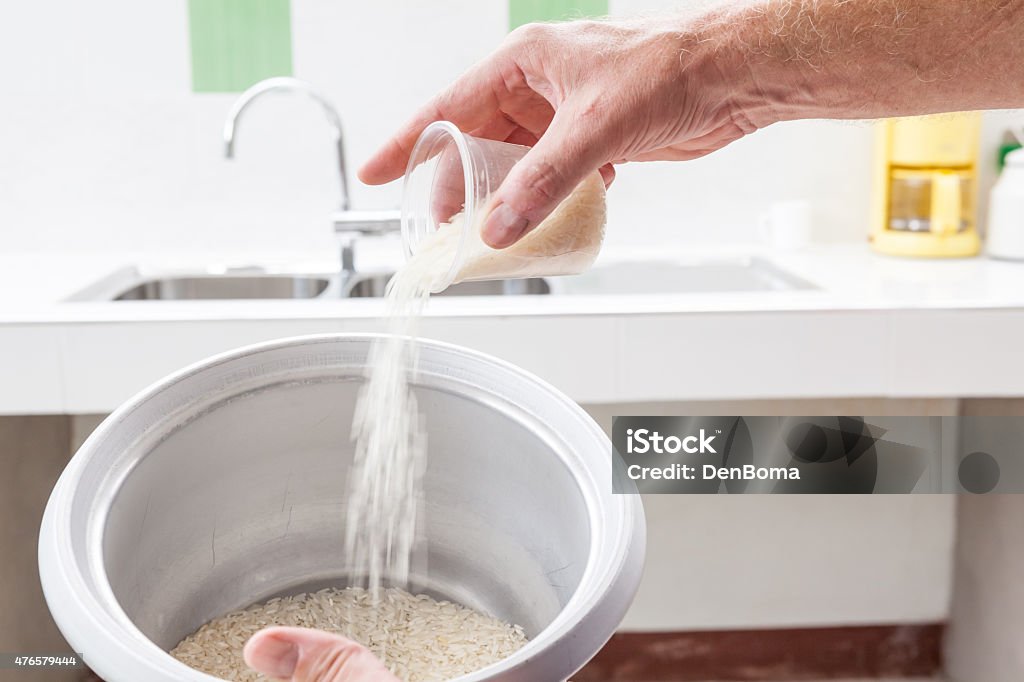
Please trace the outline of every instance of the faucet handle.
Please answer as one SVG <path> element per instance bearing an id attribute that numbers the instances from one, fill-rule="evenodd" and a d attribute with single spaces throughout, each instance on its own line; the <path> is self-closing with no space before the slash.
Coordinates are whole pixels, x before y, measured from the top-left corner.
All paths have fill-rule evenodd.
<path id="1" fill-rule="evenodd" d="M 365 210 L 359 211 L 343 210 L 332 213 L 332 220 L 336 234 L 353 233 L 367 235 L 379 235 L 401 231 L 401 212 L 397 210 Z"/>

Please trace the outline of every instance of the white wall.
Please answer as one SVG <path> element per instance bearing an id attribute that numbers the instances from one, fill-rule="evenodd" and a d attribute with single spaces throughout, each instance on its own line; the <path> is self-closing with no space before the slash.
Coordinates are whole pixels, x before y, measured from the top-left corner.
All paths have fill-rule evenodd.
<path id="1" fill-rule="evenodd" d="M 628 630 L 701 630 L 939 622 L 948 617 L 951 582 L 955 495 L 690 496 L 684 495 L 644 495 L 649 537 L 646 569 L 640 591 L 621 627 Z"/>
<path id="2" fill-rule="evenodd" d="M 0 4 L 0 60 L 4 85 L 0 124 L 0 249 L 23 249 L 332 249 L 327 214 L 337 200 L 328 130 L 319 112 L 307 100 L 284 98 L 262 101 L 242 124 L 236 162 L 222 159 L 219 134 L 232 95 L 191 93 L 186 0 L 139 3 L 127 0 L 81 3 L 68 0 Z M 772 199 L 813 197 L 824 239 L 862 239 L 867 215 L 870 145 L 870 127 L 857 123 L 803 122 L 775 126 L 708 158 L 684 164 L 639 164 L 623 168 L 610 199 L 610 243 L 744 241 L 753 238 L 756 217 Z M 429 4 L 389 0 L 359 3 L 330 0 L 293 0 L 294 72 L 325 90 L 341 109 L 348 136 L 350 166 L 360 163 L 415 107 L 495 46 L 507 32 L 506 0 L 435 0 Z M 399 187 L 369 188 L 355 185 L 357 207 L 392 207 L 399 201 Z M 613 14 L 662 8 L 675 4 L 651 0 L 612 0 Z"/>
<path id="3" fill-rule="evenodd" d="M 137 3 L 126 0 L 105 0 L 88 8 L 71 0 L 49 0 L 33 3 L 5 3 L 0 9 L 0 64 L 4 64 L 5 95 L 0 114 L 0 249 L 149 249 L 244 248 L 331 249 L 333 242 L 327 216 L 338 200 L 330 133 L 321 113 L 305 99 L 283 97 L 264 100 L 251 110 L 240 128 L 236 161 L 224 161 L 219 137 L 224 116 L 235 95 L 191 93 L 186 1 Z M 346 127 L 349 162 L 354 167 L 421 102 L 484 54 L 504 36 L 507 19 L 506 3 L 469 1 L 340 3 L 329 0 L 293 0 L 294 75 L 315 83 L 339 106 Z M 400 187 L 370 188 L 354 183 L 354 200 L 357 207 L 395 207 Z M 438 49 L 439 37 L 456 26 L 462 38 L 453 49 Z"/>

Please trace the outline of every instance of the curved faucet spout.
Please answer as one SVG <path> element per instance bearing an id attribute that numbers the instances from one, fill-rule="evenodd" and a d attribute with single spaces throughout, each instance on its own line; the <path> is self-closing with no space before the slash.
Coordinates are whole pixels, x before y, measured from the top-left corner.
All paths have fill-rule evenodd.
<path id="1" fill-rule="evenodd" d="M 237 129 L 243 113 L 251 103 L 266 93 L 275 92 L 294 92 L 303 94 L 319 104 L 324 111 L 328 122 L 333 129 L 335 137 L 341 197 L 340 210 L 347 211 L 350 207 L 349 189 L 345 157 L 341 119 L 337 111 L 327 98 L 306 81 L 289 77 L 274 77 L 256 83 L 240 95 L 233 105 L 226 118 L 223 130 L 224 150 L 225 157 L 229 159 L 234 158 Z"/>

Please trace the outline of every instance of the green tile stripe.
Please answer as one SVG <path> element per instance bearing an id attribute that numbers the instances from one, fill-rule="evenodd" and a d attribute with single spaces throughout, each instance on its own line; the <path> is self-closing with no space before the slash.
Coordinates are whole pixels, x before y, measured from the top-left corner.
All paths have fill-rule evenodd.
<path id="1" fill-rule="evenodd" d="M 541 21 L 557 21 L 590 17 L 600 17 L 608 14 L 608 0 L 509 0 L 509 10 L 510 30 L 527 23 Z"/>
<path id="2" fill-rule="evenodd" d="M 290 0 L 188 0 L 192 71 L 192 84 L 194 92 L 239 92 L 267 77 L 292 75 L 292 49 Z"/>

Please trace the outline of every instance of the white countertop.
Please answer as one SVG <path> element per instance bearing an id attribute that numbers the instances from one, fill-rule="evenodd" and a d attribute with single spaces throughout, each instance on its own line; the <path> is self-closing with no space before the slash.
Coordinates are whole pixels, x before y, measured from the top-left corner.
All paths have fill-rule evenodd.
<path id="1" fill-rule="evenodd" d="M 818 397 L 886 397 L 1024 396 L 1024 366 L 1018 351 L 1024 341 L 1024 265 L 981 258 L 945 261 L 896 259 L 873 255 L 865 245 L 834 245 L 783 254 L 740 249 L 701 249 L 684 253 L 606 252 L 603 261 L 677 258 L 700 261 L 754 254 L 815 285 L 811 290 L 749 292 L 571 296 L 439 297 L 429 302 L 422 334 L 496 354 L 537 373 L 581 402 L 601 402 Z M 135 266 L 145 272 L 187 271 L 218 264 L 229 266 L 257 264 L 290 272 L 325 272 L 337 267 L 334 254 L 244 254 L 218 255 L 53 252 L 0 254 L 0 386 L 0 414 L 107 412 L 148 383 L 189 363 L 238 346 L 279 337 L 322 332 L 380 331 L 383 303 L 380 299 L 157 302 L 70 302 L 65 299 L 113 273 Z M 364 268 L 384 267 L 385 255 L 366 251 Z"/>

